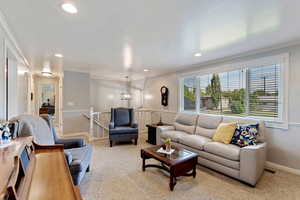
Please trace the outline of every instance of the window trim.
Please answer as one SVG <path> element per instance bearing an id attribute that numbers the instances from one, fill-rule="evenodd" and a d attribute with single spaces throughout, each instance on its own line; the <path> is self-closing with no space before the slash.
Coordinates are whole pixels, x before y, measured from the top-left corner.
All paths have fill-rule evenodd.
<path id="1" fill-rule="evenodd" d="M 218 65 L 215 67 L 209 69 L 207 68 L 201 70 L 178 74 L 179 80 L 179 112 L 184 113 L 198 113 L 196 114 L 202 113 L 199 108 L 199 86 L 198 82 L 196 87 L 197 91 L 196 106 L 197 106 L 195 111 L 185 111 L 183 105 L 184 107 L 184 102 L 183 83 L 185 78 L 191 77 L 195 77 L 208 74 L 219 73 L 237 70 L 248 69 L 266 65 L 279 64 L 281 70 L 280 87 L 279 91 L 280 95 L 279 98 L 281 103 L 279 105 L 279 119 L 273 119 L 265 117 L 247 116 L 241 118 L 257 119 L 265 121 L 267 127 L 284 129 L 288 130 L 288 100 L 289 86 L 288 88 L 289 80 L 289 60 L 290 56 L 288 52 L 281 54 L 253 59 L 249 59 L 245 61 L 241 62 L 236 62 L 225 64 Z M 224 116 L 230 116 L 229 114 Z M 213 114 L 207 114 L 210 115 L 215 115 Z"/>

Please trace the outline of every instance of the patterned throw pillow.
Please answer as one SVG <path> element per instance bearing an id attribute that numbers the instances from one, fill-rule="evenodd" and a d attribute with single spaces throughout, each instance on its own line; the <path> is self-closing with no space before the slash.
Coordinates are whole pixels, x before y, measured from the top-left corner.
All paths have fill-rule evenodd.
<path id="1" fill-rule="evenodd" d="M 259 129 L 259 124 L 239 124 L 236 129 L 233 138 L 232 136 L 231 144 L 233 144 L 243 147 L 251 145 L 256 145 L 256 141 Z"/>

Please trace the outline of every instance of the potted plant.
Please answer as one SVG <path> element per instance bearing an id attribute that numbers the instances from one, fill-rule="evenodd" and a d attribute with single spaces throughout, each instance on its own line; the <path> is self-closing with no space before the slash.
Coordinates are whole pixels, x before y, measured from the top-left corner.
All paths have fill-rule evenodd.
<path id="1" fill-rule="evenodd" d="M 171 138 L 169 138 L 165 139 L 165 141 L 166 151 L 169 152 L 171 151 Z"/>

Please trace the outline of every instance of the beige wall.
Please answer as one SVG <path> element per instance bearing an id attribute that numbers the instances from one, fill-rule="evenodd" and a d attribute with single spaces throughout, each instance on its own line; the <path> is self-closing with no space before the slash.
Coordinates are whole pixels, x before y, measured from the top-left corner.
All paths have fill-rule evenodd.
<path id="1" fill-rule="evenodd" d="M 119 81 L 105 80 L 95 79 L 91 79 L 91 103 L 96 111 L 108 111 L 113 107 L 124 107 L 128 106 L 128 102 L 120 99 L 120 94 L 127 91 L 127 87 L 124 81 Z"/>
<path id="2" fill-rule="evenodd" d="M 146 108 L 159 109 L 163 109 L 171 111 L 177 111 L 178 107 L 178 80 L 176 74 L 169 74 L 171 75 L 162 76 L 154 78 L 147 79 L 145 83 L 144 96 L 144 107 Z M 164 108 L 161 104 L 161 94 L 160 89 L 162 86 L 166 86 L 169 90 L 169 97 L 168 106 Z"/>
<path id="3" fill-rule="evenodd" d="M 87 132 L 89 129 L 89 122 L 83 115 L 84 113 L 88 113 L 91 106 L 94 107 L 94 111 L 99 111 L 101 112 L 110 111 L 111 107 L 127 107 L 128 105 L 131 107 L 137 108 L 141 106 L 141 88 L 131 88 L 130 90 L 130 85 L 123 81 L 110 80 L 96 79 L 90 77 L 89 73 L 76 72 L 68 71 L 64 71 L 63 98 L 63 103 L 64 107 L 63 112 L 63 133 L 67 134 L 83 132 Z M 132 95 L 132 99 L 129 103 L 125 100 L 121 100 L 121 92 L 130 92 Z"/>
<path id="4" fill-rule="evenodd" d="M 89 122 L 83 115 L 84 113 L 88 113 L 90 106 L 90 77 L 88 73 L 74 72 L 68 71 L 64 71 L 63 86 L 63 134 L 67 134 L 83 132 L 88 132 L 89 128 Z"/>
<path id="5" fill-rule="evenodd" d="M 271 51 L 250 56 L 242 57 L 238 59 L 234 59 L 224 62 L 217 62 L 213 64 L 197 67 L 189 71 L 204 69 L 233 62 L 245 61 L 246 60 L 283 53 L 290 52 L 290 63 L 289 78 L 288 82 L 289 86 L 289 101 L 288 105 L 289 125 L 288 130 L 273 128 L 268 128 L 267 132 L 268 152 L 268 160 L 277 164 L 283 165 L 291 168 L 300 169 L 300 155 L 299 157 L 300 147 L 299 143 L 300 139 L 300 74 L 300 45 L 285 48 Z M 156 109 L 160 109 L 160 94 L 159 90 L 162 85 L 166 85 L 170 91 L 168 111 L 178 111 L 178 80 L 175 74 L 169 74 L 167 75 L 150 79 L 145 83 L 145 107 Z"/>

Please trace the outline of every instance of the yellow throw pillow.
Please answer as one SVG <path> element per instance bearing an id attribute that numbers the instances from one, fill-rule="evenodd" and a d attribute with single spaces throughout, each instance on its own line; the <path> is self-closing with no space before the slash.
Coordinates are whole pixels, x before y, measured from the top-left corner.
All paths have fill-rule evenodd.
<path id="1" fill-rule="evenodd" d="M 235 131 L 237 124 L 238 123 L 220 123 L 213 137 L 213 141 L 225 143 L 223 144 L 229 144 L 231 141 Z"/>

